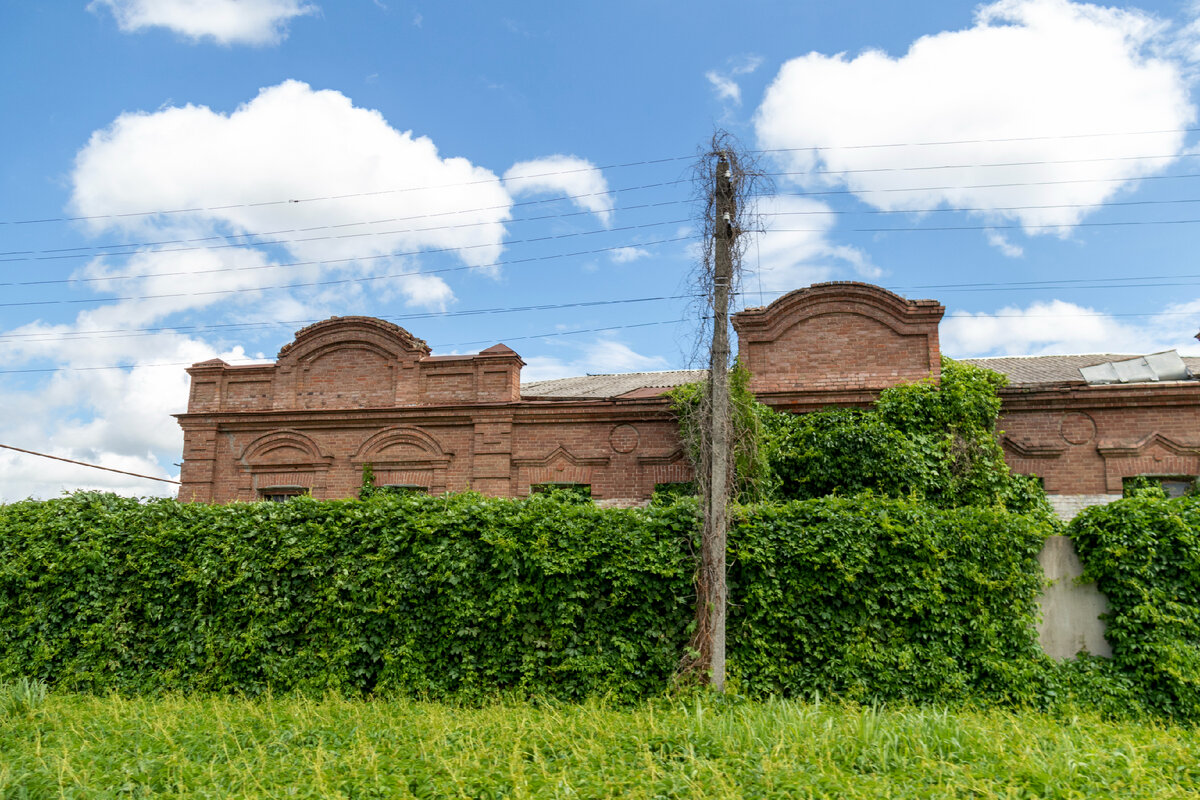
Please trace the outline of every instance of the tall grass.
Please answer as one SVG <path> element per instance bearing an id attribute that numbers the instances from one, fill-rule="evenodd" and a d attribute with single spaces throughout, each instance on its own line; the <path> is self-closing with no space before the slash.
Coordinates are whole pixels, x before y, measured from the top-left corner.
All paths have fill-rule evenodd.
<path id="1" fill-rule="evenodd" d="M 142 698 L 52 694 L 41 703 L 0 713 L 0 797 L 513 797 L 729 797 L 1039 797 L 1194 797 L 1200 790 L 1200 735 L 1195 730 L 1082 716 L 1063 720 L 1031 712 L 862 707 L 786 701 L 716 703 L 711 700 L 660 701 L 632 707 L 610 707 L 597 700 L 578 705 L 514 703 L 472 708 L 402 699 L 362 701 L 294 697 L 247 700 L 212 696 Z"/>

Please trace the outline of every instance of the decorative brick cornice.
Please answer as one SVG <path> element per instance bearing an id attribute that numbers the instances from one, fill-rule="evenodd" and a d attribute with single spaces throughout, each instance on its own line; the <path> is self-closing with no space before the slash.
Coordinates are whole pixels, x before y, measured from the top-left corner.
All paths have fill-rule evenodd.
<path id="1" fill-rule="evenodd" d="M 378 318 L 363 316 L 346 316 L 327 319 L 305 327 L 296 332 L 294 340 L 281 348 L 277 357 L 281 360 L 290 355 L 297 355 L 306 350 L 321 347 L 328 341 L 362 338 L 365 333 L 369 338 L 379 337 L 393 342 L 400 351 L 417 352 L 423 355 L 429 355 L 431 350 L 426 342 L 414 336 L 402 327 Z"/>
<path id="2" fill-rule="evenodd" d="M 1200 455 L 1200 443 L 1192 443 L 1180 441 L 1156 432 L 1135 441 L 1103 440 L 1097 444 L 1097 450 L 1103 457 L 1136 457 L 1141 455 L 1146 449 L 1155 444 L 1159 445 L 1165 450 L 1176 455 Z"/>
<path id="3" fill-rule="evenodd" d="M 536 457 L 513 458 L 511 462 L 514 466 L 547 467 L 556 461 L 561 460 L 573 466 L 606 466 L 610 461 L 610 457 L 579 457 L 570 452 L 565 446 L 560 445 L 546 456 Z"/>
<path id="4" fill-rule="evenodd" d="M 1001 439 L 1001 446 L 1023 458 L 1032 459 L 1048 459 L 1059 458 L 1066 452 L 1067 448 L 1061 444 L 1042 443 L 1025 440 L 1017 440 L 1004 435 Z"/>
<path id="5" fill-rule="evenodd" d="M 881 287 L 861 282 L 845 281 L 820 283 L 785 294 L 767 306 L 746 309 L 733 315 L 733 325 L 740 339 L 751 341 L 770 341 L 776 339 L 781 328 L 789 327 L 800 320 L 825 313 L 846 311 L 874 318 L 900 333 L 907 333 L 914 326 L 928 325 L 937 326 L 946 309 L 936 300 L 909 300 Z"/>

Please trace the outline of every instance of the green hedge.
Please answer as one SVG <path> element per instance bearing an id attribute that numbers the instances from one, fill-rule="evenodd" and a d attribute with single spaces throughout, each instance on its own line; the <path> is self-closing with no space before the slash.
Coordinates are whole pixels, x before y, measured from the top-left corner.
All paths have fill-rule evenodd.
<path id="1" fill-rule="evenodd" d="M 0 506 L 0 680 L 29 675 L 72 690 L 151 692 L 167 690 L 388 692 L 466 698 L 506 691 L 571 698 L 602 693 L 629 699 L 668 689 L 692 622 L 695 504 L 691 499 L 642 509 L 605 509 L 552 494 L 519 501 L 460 496 L 386 496 L 366 500 L 213 505 L 137 501 L 96 493 Z M 1035 557 L 1046 532 L 1041 519 L 975 507 L 941 511 L 912 500 L 861 496 L 742 508 L 737 514 L 731 540 L 730 670 L 747 694 L 838 694 L 875 699 L 950 700 L 959 698 L 1026 699 L 1038 655 L 1032 625 L 1040 577 Z"/>
<path id="2" fill-rule="evenodd" d="M 1200 721 L 1200 496 L 1167 499 L 1159 492 L 1138 495 L 1087 509 L 1072 521 L 1068 529 L 1085 567 L 1085 577 L 1096 580 L 1098 589 L 1108 597 L 1107 638 L 1113 650 L 1112 660 L 1086 659 L 1076 670 L 1094 672 L 1097 687 L 1103 686 L 1110 700 L 1178 719 Z"/>
<path id="3" fill-rule="evenodd" d="M 970 698 L 1037 703 L 1045 659 L 1036 640 L 1037 599 L 1043 579 L 1036 557 L 1051 530 L 1043 518 L 972 506 L 943 511 L 912 500 L 859 496 L 763 506 L 750 510 L 730 538 L 732 615 L 730 661 L 749 686 L 790 695 L 832 694 L 859 699 L 953 700 Z"/>
<path id="4" fill-rule="evenodd" d="M 169 689 L 260 692 L 266 689 L 359 692 L 378 690 L 463 698 L 507 688 L 570 697 L 601 693 L 635 697 L 662 689 L 675 667 L 690 613 L 692 570 L 679 543 L 693 527 L 691 509 L 669 506 L 633 512 L 539 497 L 523 502 L 492 500 L 475 495 L 382 497 L 368 501 L 306 501 L 217 506 L 158 501 L 144 503 L 96 493 L 0 507 L 0 677 L 28 675 L 73 689 L 145 692 Z"/>

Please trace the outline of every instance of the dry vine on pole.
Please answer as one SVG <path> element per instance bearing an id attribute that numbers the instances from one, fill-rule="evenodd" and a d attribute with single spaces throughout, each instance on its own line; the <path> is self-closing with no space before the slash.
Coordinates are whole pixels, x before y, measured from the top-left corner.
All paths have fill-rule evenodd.
<path id="1" fill-rule="evenodd" d="M 706 299 L 703 319 L 712 326 L 709 350 L 709 377 L 696 412 L 700 418 L 691 426 L 699 435 L 692 454 L 703 515 L 700 561 L 695 578 L 697 597 L 695 629 L 679 671 L 697 676 L 719 692 L 725 689 L 725 627 L 727 603 L 726 568 L 727 511 L 734 466 L 729 384 L 730 355 L 729 318 L 730 298 L 740 286 L 745 241 L 740 234 L 759 230 L 753 202 L 763 176 L 754 162 L 727 131 L 717 131 L 695 166 L 695 181 L 704 209 L 701 219 L 703 237 L 696 274 L 698 295 Z"/>

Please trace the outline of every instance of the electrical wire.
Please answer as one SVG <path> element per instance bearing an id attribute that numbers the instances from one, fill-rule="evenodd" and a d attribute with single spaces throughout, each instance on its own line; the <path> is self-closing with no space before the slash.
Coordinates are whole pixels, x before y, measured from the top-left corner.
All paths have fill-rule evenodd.
<path id="1" fill-rule="evenodd" d="M 291 198 L 252 202 L 233 203 L 185 208 L 14 220 L 0 220 L 0 225 L 24 225 L 81 221 L 207 212 L 278 205 L 289 205 L 470 186 L 501 183 L 499 176 L 471 181 L 315 196 L 304 198 Z M 811 151 L 906 147 L 922 147 L 956 145 L 974 143 L 1009 143 L 1023 141 L 1076 139 L 1197 132 L 1197 127 L 1152 131 L 1087 133 L 1022 137 L 966 139 L 958 140 L 848 145 L 820 145 L 786 148 L 772 148 L 747 151 L 753 153 L 771 153 Z M 507 179 L 502 182 L 533 179 L 641 166 L 647 166 L 696 159 L 696 154 L 685 155 L 544 172 Z M 1164 156 L 1147 156 L 1142 158 L 1172 158 L 1195 154 L 1179 154 Z M 913 169 L 950 168 L 946 167 L 914 167 Z M 1023 162 L 1028 163 L 1071 163 L 1067 162 Z M 966 166 L 993 166 L 983 164 Z"/>
<path id="2" fill-rule="evenodd" d="M 180 485 L 180 481 L 141 474 L 57 456 L 4 444 L 0 444 L 0 448 L 72 464 L 134 477 Z"/>
<path id="3" fill-rule="evenodd" d="M 216 330 L 243 330 L 313 324 L 322 320 L 316 319 L 280 320 L 204 325 L 162 327 L 147 329 L 113 329 L 74 331 L 52 334 L 42 331 L 26 334 L 0 334 L 0 341 L 43 342 L 128 338 L 135 338 L 187 331 Z M 401 322 L 436 318 L 476 316 L 488 314 L 523 313 L 538 311 L 632 304 L 693 298 L 699 295 L 669 295 L 648 297 L 537 304 L 523 306 L 482 308 L 451 311 L 435 311 L 378 317 L 393 322 Z"/>
<path id="4" fill-rule="evenodd" d="M 676 319 L 564 331 L 557 331 L 538 334 L 504 337 L 496 337 L 501 341 L 516 341 L 622 330 L 696 321 L 693 319 Z M 0 370 L 0 375 L 11 374 L 26 374 L 89 371 L 119 370 L 150 367 L 154 368 L 169 367 L 191 366 L 196 362 L 169 362 L 167 363 L 106 365 L 100 366 L 9 369 Z M 498 339 L 493 339 L 433 344 L 434 348 L 444 348 L 470 346 L 493 343 Z M 265 362 L 260 359 L 232 359 L 225 363 L 238 364 L 249 364 L 258 363 L 268 367 L 272 362 Z"/>
<path id="5" fill-rule="evenodd" d="M 156 253 L 283 245 L 340 239 L 348 239 L 447 230 L 592 215 L 597 212 L 582 209 L 581 211 L 497 221 L 489 221 L 406 229 L 263 241 L 252 241 L 248 239 L 307 230 L 322 230 L 378 224 L 378 222 L 358 222 L 299 229 L 170 240 L 61 248 L 33 251 L 14 251 L 0 252 L 0 256 L 23 256 L 46 255 L 46 259 L 22 258 L 0 258 L 0 263 L 37 260 L 55 260 L 67 258 L 125 256 L 138 254 L 137 248 L 158 247 L 164 245 L 219 241 L 225 243 L 154 251 Z M 1200 197 L 1158 200 L 1111 201 L 1095 203 L 1040 204 L 987 207 L 956 207 L 948 206 L 908 209 L 834 209 L 793 211 L 759 212 L 760 217 L 836 215 L 840 216 L 918 214 L 971 212 L 988 213 L 1012 211 L 1174 205 L 1200 203 Z M 622 207 L 622 212 L 690 203 L 692 199 L 679 199 Z M 101 281 L 143 276 L 120 276 L 122 277 L 78 278 L 2 285 L 32 285 L 36 283 L 53 283 Z M 247 239 L 239 242 L 229 242 L 228 239 Z M 384 222 L 398 221 L 408 218 L 395 218 Z M 70 251 L 77 251 L 71 255 L 60 255 Z M 520 239 L 505 244 L 518 243 Z"/>
<path id="6" fill-rule="evenodd" d="M 0 303 L 0 307 L 20 307 L 73 304 L 71 305 L 158 299 L 236 294 L 259 291 L 361 283 L 421 275 L 441 274 L 476 269 L 485 269 L 497 266 L 510 266 L 627 249 L 631 244 L 614 246 L 570 253 L 553 254 L 499 262 L 488 265 L 447 267 L 376 275 L 255 287 L 244 287 L 232 289 L 167 293 L 163 294 L 100 298 L 65 298 L 31 301 L 13 301 Z M 682 236 L 636 244 L 636 246 L 643 246 L 695 239 L 693 236 Z M 297 262 L 296 265 L 311 264 L 329 264 L 356 261 L 362 259 L 337 259 L 316 262 Z M 180 274 L 201 274 L 197 272 Z"/>

